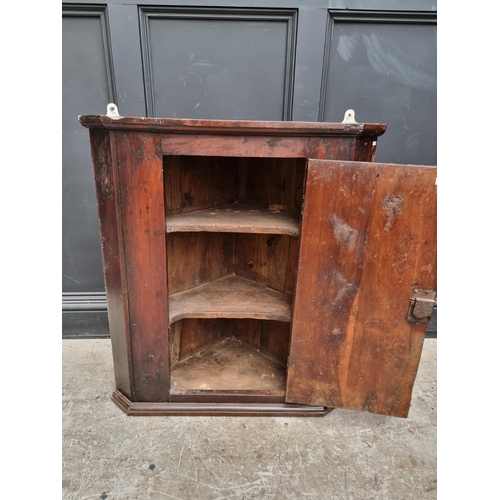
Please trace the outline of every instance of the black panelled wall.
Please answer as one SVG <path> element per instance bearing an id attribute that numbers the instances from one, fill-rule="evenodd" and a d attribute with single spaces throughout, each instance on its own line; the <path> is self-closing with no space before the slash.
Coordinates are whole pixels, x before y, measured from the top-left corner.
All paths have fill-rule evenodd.
<path id="1" fill-rule="evenodd" d="M 63 3 L 62 36 L 63 231 L 62 240 L 63 337 L 108 336 L 108 330 L 99 238 L 99 229 L 88 132 L 77 120 L 79 114 L 106 114 L 106 104 L 115 101 L 121 115 L 221 119 L 324 121 L 342 121 L 346 109 L 355 109 L 357 122 L 387 123 L 388 129 L 378 144 L 376 162 L 436 165 L 436 2 L 424 0 L 297 0 L 291 1 L 245 0 L 236 8 L 231 1 L 144 1 L 139 5 L 131 0 L 114 0 L 107 2 Z M 427 336 L 436 336 L 436 317 L 434 313 Z"/>

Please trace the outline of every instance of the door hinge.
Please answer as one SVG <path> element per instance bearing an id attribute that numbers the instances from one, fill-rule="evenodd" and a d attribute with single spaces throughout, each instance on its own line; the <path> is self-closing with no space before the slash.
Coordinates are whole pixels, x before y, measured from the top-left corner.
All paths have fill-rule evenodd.
<path id="1" fill-rule="evenodd" d="M 429 321 L 436 303 L 436 291 L 432 290 L 418 290 L 414 289 L 410 298 L 410 303 L 406 319 L 413 324 L 420 324 Z"/>

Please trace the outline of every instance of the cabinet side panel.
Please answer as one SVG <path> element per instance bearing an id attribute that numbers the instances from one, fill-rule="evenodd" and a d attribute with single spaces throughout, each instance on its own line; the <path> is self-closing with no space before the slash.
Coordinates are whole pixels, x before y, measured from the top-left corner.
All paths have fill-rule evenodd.
<path id="1" fill-rule="evenodd" d="M 117 132 L 117 153 L 125 252 L 129 302 L 129 310 L 135 393 L 136 401 L 149 402 L 167 402 L 169 395 L 168 309 L 167 292 L 167 264 L 165 230 L 164 192 L 162 159 L 159 134 L 140 132 Z"/>
<path id="2" fill-rule="evenodd" d="M 378 136 L 363 136 L 357 138 L 355 142 L 355 150 L 353 155 L 352 160 L 356 161 L 369 162 L 374 162 L 375 156 L 378 140 Z"/>
<path id="3" fill-rule="evenodd" d="M 118 181 L 116 173 L 116 154 L 114 138 L 114 133 L 96 129 L 90 131 L 90 136 L 100 228 L 102 258 L 108 308 L 108 314 L 116 388 L 130 399 L 134 397 L 132 381 L 133 377 L 128 319 L 128 303 L 123 245 L 123 235 L 121 229 L 121 216 L 119 208 L 119 196 Z"/>

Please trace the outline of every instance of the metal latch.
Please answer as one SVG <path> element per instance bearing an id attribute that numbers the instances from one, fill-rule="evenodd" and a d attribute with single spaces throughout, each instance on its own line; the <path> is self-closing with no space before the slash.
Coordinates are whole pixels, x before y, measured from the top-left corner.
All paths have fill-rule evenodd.
<path id="1" fill-rule="evenodd" d="M 408 321 L 413 324 L 419 324 L 428 321 L 432 314 L 436 301 L 436 291 L 432 290 L 419 290 L 413 289 L 407 316 Z"/>

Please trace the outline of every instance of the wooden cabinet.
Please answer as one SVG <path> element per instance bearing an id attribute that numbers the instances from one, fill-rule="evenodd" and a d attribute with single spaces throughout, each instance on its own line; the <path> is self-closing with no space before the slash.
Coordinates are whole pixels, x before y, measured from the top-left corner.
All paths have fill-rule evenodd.
<path id="1" fill-rule="evenodd" d="M 379 124 L 223 121 L 93 116 L 79 116 L 82 125 L 89 128 L 98 203 L 102 249 L 116 385 L 113 400 L 130 415 L 323 415 L 335 406 L 389 415 L 406 416 L 436 287 L 436 168 L 373 163 L 377 140 L 387 127 Z"/>

